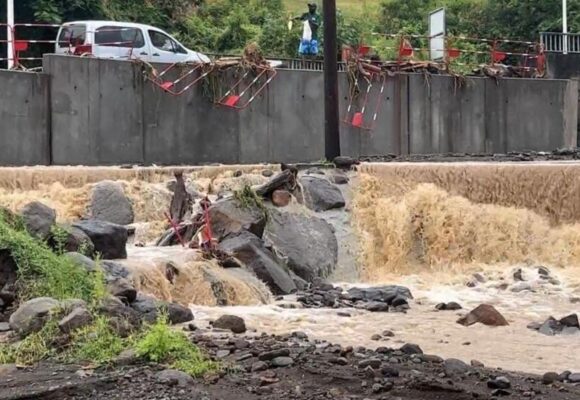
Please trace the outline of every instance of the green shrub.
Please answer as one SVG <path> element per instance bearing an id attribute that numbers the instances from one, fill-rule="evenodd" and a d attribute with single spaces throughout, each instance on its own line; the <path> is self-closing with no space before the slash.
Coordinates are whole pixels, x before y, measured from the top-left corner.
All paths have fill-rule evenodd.
<path id="1" fill-rule="evenodd" d="M 98 281 L 103 278 L 97 274 L 90 274 L 83 268 L 67 257 L 54 253 L 47 245 L 32 237 L 25 230 L 16 228 L 0 215 L 0 249 L 8 249 L 18 266 L 19 299 L 23 301 L 37 297 L 51 297 L 60 300 L 64 299 L 77 298 L 89 301 L 95 297 L 95 291 L 102 282 Z"/>
<path id="2" fill-rule="evenodd" d="M 200 376 L 218 369 L 218 365 L 207 359 L 197 346 L 190 342 L 186 335 L 182 332 L 171 329 L 168 323 L 166 316 L 161 316 L 154 324 L 149 326 L 135 344 L 135 348 L 139 357 L 151 362 L 167 364 L 174 368 L 182 371 L 194 376 Z"/>
<path id="3" fill-rule="evenodd" d="M 70 360 L 77 362 L 89 361 L 99 365 L 111 363 L 126 347 L 130 346 L 130 340 L 119 337 L 109 324 L 109 319 L 103 316 L 98 316 L 92 324 L 86 327 L 80 329 L 73 333 L 71 339 L 71 349 L 64 357 Z"/>
<path id="4" fill-rule="evenodd" d="M 0 345 L 0 364 L 15 363 L 19 365 L 31 365 L 54 356 L 57 353 L 53 343 L 59 332 L 58 324 L 56 319 L 51 320 L 38 332 L 31 334 L 21 341 L 11 344 L 5 343 Z"/>

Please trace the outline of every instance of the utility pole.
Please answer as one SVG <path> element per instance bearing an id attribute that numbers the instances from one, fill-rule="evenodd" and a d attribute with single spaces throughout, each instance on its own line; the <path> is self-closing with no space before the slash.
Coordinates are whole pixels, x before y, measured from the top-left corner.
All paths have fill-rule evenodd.
<path id="1" fill-rule="evenodd" d="M 8 57 L 7 65 L 8 69 L 13 68 L 14 64 L 14 37 L 13 33 L 14 19 L 14 0 L 7 0 L 7 59 Z"/>
<path id="2" fill-rule="evenodd" d="M 324 52 L 324 76 L 325 112 L 325 156 L 327 160 L 331 161 L 340 154 L 339 117 L 338 82 L 337 41 L 336 0 L 323 0 Z"/>
<path id="3" fill-rule="evenodd" d="M 567 12 L 567 0 L 562 0 L 562 4 L 563 24 L 563 54 L 568 54 L 568 33 Z"/>

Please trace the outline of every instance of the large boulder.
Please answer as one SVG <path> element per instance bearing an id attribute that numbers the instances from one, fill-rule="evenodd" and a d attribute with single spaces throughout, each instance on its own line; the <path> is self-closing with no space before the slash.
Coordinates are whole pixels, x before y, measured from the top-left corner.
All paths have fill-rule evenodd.
<path id="1" fill-rule="evenodd" d="M 261 238 L 262 236 L 266 222 L 266 215 L 263 209 L 255 205 L 248 204 L 244 205 L 235 199 L 227 199 L 215 203 L 210 208 L 209 213 L 211 224 L 211 228 L 214 238 L 220 240 L 229 235 L 244 231 L 248 231 Z"/>
<path id="2" fill-rule="evenodd" d="M 110 294 L 120 299 L 131 303 L 135 301 L 137 296 L 137 291 L 134 285 L 128 280 L 124 278 L 119 278 L 111 280 L 107 284 L 107 289 Z"/>
<path id="3" fill-rule="evenodd" d="M 74 223 L 73 226 L 81 230 L 89 236 L 95 247 L 95 252 L 100 253 L 103 259 L 123 259 L 127 257 L 126 246 L 128 238 L 128 232 L 126 228 L 120 225 L 109 223 L 104 221 L 92 220 L 85 220 Z"/>
<path id="4" fill-rule="evenodd" d="M 470 326 L 477 323 L 481 323 L 485 325 L 492 326 L 505 326 L 509 325 L 508 321 L 492 306 L 487 304 L 481 304 L 466 315 L 458 320 L 457 323 L 466 326 Z"/>
<path id="5" fill-rule="evenodd" d="M 134 222 L 134 214 L 132 205 L 130 201 L 124 193 L 122 185 L 116 182 L 110 181 L 103 181 L 96 184 L 92 191 L 90 206 L 90 214 L 93 219 L 100 220 L 121 225 L 127 225 Z"/>
<path id="6" fill-rule="evenodd" d="M 215 328 L 229 330 L 233 332 L 238 334 L 245 333 L 247 329 L 245 323 L 244 319 L 240 317 L 232 315 L 223 315 L 216 320 L 213 324 L 214 329 Z"/>
<path id="7" fill-rule="evenodd" d="M 303 192 L 304 203 L 309 208 L 317 212 L 333 209 L 345 207 L 345 200 L 339 188 L 326 179 L 313 176 L 303 176 L 300 180 Z"/>
<path id="8" fill-rule="evenodd" d="M 84 327 L 89 325 L 92 321 L 92 314 L 85 308 L 79 307 L 76 308 L 70 313 L 60 320 L 59 325 L 59 329 L 64 333 L 70 333 L 76 330 Z"/>
<path id="9" fill-rule="evenodd" d="M 296 291 L 297 287 L 287 270 L 282 266 L 280 266 L 270 251 L 266 249 L 262 240 L 256 236 L 249 232 L 242 232 L 234 236 L 229 236 L 221 242 L 219 248 L 227 254 L 234 257 L 243 263 L 254 272 L 259 279 L 266 283 L 275 295 L 288 294 Z"/>
<path id="10" fill-rule="evenodd" d="M 48 240 L 49 247 L 61 252 L 80 252 L 85 255 L 92 256 L 95 250 L 94 245 L 90 237 L 81 229 L 68 225 L 57 225 L 57 229 L 53 229 Z"/>
<path id="11" fill-rule="evenodd" d="M 395 285 L 384 285 L 386 286 L 381 286 L 365 288 L 351 288 L 343 296 L 346 300 L 355 301 L 377 302 L 388 303 L 390 306 L 397 297 L 401 297 L 405 299 L 412 299 L 413 297 L 411 292 L 407 287 Z"/>
<path id="12" fill-rule="evenodd" d="M 48 239 L 50 235 L 52 226 L 56 223 L 56 211 L 39 202 L 33 202 L 24 206 L 24 207 L 21 211 L 22 218 L 25 226 L 29 234 L 43 240 Z"/>
<path id="13" fill-rule="evenodd" d="M 25 337 L 30 334 L 41 330 L 50 318 L 51 312 L 59 308 L 60 304 L 57 300 L 45 297 L 46 298 L 36 298 L 23 303 L 9 318 L 10 327 L 22 337 Z"/>
<path id="14" fill-rule="evenodd" d="M 264 240 L 267 247 L 271 248 L 278 259 L 283 261 L 288 268 L 301 278 L 309 282 L 319 277 L 326 277 L 335 269 L 338 257 L 338 243 L 332 227 L 329 223 L 322 219 L 301 214 L 283 213 L 276 210 L 269 210 L 269 216 L 264 235 Z"/>
<path id="15" fill-rule="evenodd" d="M 16 294 L 15 293 L 16 288 L 15 285 L 18 277 L 17 272 L 17 265 L 11 254 L 11 252 L 7 250 L 0 250 L 0 300 L 5 306 L 9 306 Z"/>
<path id="16" fill-rule="evenodd" d="M 188 322 L 194 319 L 192 311 L 188 308 L 175 303 L 169 303 L 157 300 L 151 297 L 140 294 L 138 294 L 135 302 L 131 306 L 140 316 L 142 320 L 151 323 L 155 322 L 161 312 L 167 313 L 170 324 L 178 324 Z"/>

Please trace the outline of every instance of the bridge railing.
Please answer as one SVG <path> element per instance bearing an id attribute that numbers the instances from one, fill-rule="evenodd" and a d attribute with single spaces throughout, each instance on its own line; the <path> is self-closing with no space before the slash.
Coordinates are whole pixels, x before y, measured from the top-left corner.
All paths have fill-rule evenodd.
<path id="1" fill-rule="evenodd" d="M 567 53 L 580 53 L 580 34 L 577 33 L 573 34 L 568 34 L 548 32 L 541 32 L 541 42 L 546 52 Z"/>

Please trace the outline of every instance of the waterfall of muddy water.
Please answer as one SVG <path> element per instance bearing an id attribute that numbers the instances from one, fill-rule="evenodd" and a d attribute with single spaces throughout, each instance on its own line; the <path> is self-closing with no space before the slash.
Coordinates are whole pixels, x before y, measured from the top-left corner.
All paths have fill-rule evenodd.
<path id="1" fill-rule="evenodd" d="M 580 271 L 580 210 L 580 165 L 566 165 L 536 164 L 528 166 L 487 164 L 410 165 L 375 165 L 363 166 L 363 172 L 353 206 L 355 220 L 361 236 L 361 270 L 363 278 L 369 282 L 387 281 L 392 273 L 465 272 L 480 264 L 491 265 L 502 263 L 544 264 Z"/>
<path id="2" fill-rule="evenodd" d="M 551 370 L 580 370 L 580 336 L 545 336 L 526 328 L 529 323 L 580 312 L 579 303 L 571 303 L 572 298 L 580 298 L 580 163 L 554 163 L 499 164 L 489 163 L 419 164 L 363 164 L 357 174 L 351 174 L 351 186 L 340 186 L 347 201 L 347 209 L 315 213 L 293 203 L 286 211 L 309 213 L 324 218 L 334 226 L 339 245 L 338 267 L 330 280 L 351 285 L 403 284 L 409 287 L 415 296 L 408 313 L 368 313 L 362 310 L 344 310 L 352 317 L 339 317 L 334 309 L 288 309 L 279 302 L 273 303 L 268 289 L 245 269 L 221 269 L 215 262 L 202 259 L 198 252 L 184 248 L 129 247 L 129 259 L 121 261 L 128 266 L 139 289 L 162 299 L 192 305 L 198 325 L 227 313 L 244 317 L 250 329 L 270 333 L 286 333 L 301 330 L 313 337 L 347 345 L 398 347 L 405 342 L 418 343 L 426 353 L 466 360 L 477 359 L 492 367 L 541 373 Z M 92 184 L 105 179 L 120 181 L 134 204 L 139 242 L 145 243 L 155 238 L 166 225 L 163 214 L 172 196 L 165 183 L 172 178 L 173 169 L 146 168 L 125 170 L 117 168 L 27 168 L 21 169 L 0 169 L 0 204 L 18 211 L 26 202 L 39 200 L 56 209 L 60 221 L 74 220 L 85 214 Z M 260 173 L 264 166 L 234 167 L 185 168 L 188 185 L 200 193 L 214 194 L 267 180 Z M 456 323 L 458 316 L 482 303 L 491 303 L 510 321 L 510 326 L 494 328 L 479 325 L 464 327 Z M 444 301 L 458 301 L 465 309 L 460 311 L 434 312 L 434 305 Z M 517 268 L 522 268 L 531 289 L 519 292 L 512 273 Z M 385 342 L 370 341 L 371 336 L 389 329 L 396 335 Z M 537 265 L 546 265 L 552 272 L 553 280 L 538 279 Z M 475 287 L 466 287 L 475 271 L 487 279 Z M 245 171 L 241 178 L 232 177 L 235 170 Z M 283 303 L 295 303 L 291 295 Z"/>
<path id="3" fill-rule="evenodd" d="M 466 360 L 477 359 L 489 366 L 534 373 L 543 373 L 549 370 L 580 370 L 580 335 L 549 337 L 526 328 L 531 321 L 542 322 L 552 315 L 558 318 L 578 311 L 578 304 L 570 301 L 580 295 L 580 164 L 408 164 L 362 165 L 351 204 L 352 214 L 349 218 L 358 235 L 360 279 L 367 285 L 404 284 L 416 295 L 408 313 L 370 313 L 360 310 L 344 310 L 352 317 L 339 317 L 336 310 L 289 309 L 281 304 L 258 307 L 238 307 L 228 310 L 194 306 L 198 322 L 208 321 L 226 312 L 243 316 L 250 327 L 260 332 L 285 333 L 301 330 L 313 337 L 347 345 L 382 346 L 396 347 L 408 342 L 418 343 L 427 353 Z M 464 327 L 456 323 L 459 316 L 482 303 L 493 304 L 508 320 L 511 326 L 494 328 L 480 325 Z M 459 312 L 435 312 L 434 307 L 438 302 L 458 301 L 465 308 Z M 532 290 L 520 291 L 513 277 L 515 268 L 521 268 Z M 547 265 L 556 279 L 550 282 L 538 278 L 537 265 Z M 487 281 L 474 288 L 465 286 L 474 271 L 483 274 Z M 396 336 L 384 342 L 371 341 L 371 335 L 392 330 Z M 338 214 L 326 212 L 322 215 L 336 226 L 344 222 Z M 346 263 L 333 279 L 344 278 Z M 337 238 L 353 239 L 337 229 Z"/>
<path id="4" fill-rule="evenodd" d="M 128 247 L 128 260 L 119 260 L 132 272 L 132 278 L 138 290 L 163 300 L 180 303 L 184 305 L 195 304 L 211 306 L 222 305 L 253 305 L 266 304 L 271 301 L 271 295 L 266 286 L 253 275 L 243 269 L 223 269 L 213 260 L 205 260 L 198 251 L 175 246 L 162 248 L 154 247 Z"/>
<path id="5" fill-rule="evenodd" d="M 75 221 L 87 215 L 87 206 L 90 200 L 90 193 L 95 183 L 104 180 L 115 180 L 122 185 L 126 194 L 132 202 L 135 214 L 136 229 L 135 242 L 149 243 L 155 240 L 166 227 L 167 222 L 165 216 L 171 200 L 172 193 L 167 187 L 166 183 L 174 179 L 173 175 L 175 171 L 183 171 L 186 183 L 191 189 L 204 195 L 218 194 L 223 191 L 240 189 L 245 185 L 261 184 L 267 180 L 261 173 L 265 169 L 275 170 L 279 167 L 264 165 L 235 166 L 187 167 L 139 167 L 128 169 L 116 167 L 46 167 L 0 168 L 0 206 L 6 207 L 16 212 L 31 201 L 39 201 L 56 210 L 58 222 Z M 240 177 L 233 177 L 236 171 L 244 172 Z"/>

